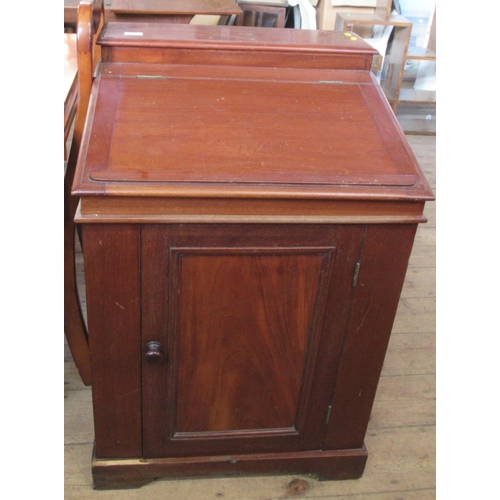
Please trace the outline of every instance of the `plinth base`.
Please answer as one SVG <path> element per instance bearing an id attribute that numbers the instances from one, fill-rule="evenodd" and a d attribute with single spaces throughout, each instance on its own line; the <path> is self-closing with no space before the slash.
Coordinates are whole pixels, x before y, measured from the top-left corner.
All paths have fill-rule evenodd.
<path id="1" fill-rule="evenodd" d="M 365 446 L 359 449 L 354 449 L 331 451 L 314 451 L 286 453 L 249 454 L 243 455 L 187 457 L 152 459 L 92 459 L 92 472 L 95 489 L 137 488 L 159 478 L 174 478 L 189 477 L 276 474 L 310 474 L 321 480 L 339 480 L 356 479 L 362 476 L 368 456 Z"/>

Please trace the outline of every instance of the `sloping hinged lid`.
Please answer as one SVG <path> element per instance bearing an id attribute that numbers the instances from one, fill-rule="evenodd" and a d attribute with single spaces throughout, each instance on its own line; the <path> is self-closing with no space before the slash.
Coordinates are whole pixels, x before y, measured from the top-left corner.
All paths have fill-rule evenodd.
<path id="1" fill-rule="evenodd" d="M 74 194 L 92 194 L 152 196 L 199 195 L 227 197 L 231 195 L 297 197 L 403 199 L 432 199 L 432 194 L 378 84 L 368 71 L 258 67 L 105 62 L 95 84 L 74 185 Z M 312 32 L 301 30 L 257 29 L 219 30 L 226 27 L 202 27 L 215 29 L 192 30 L 193 26 L 177 26 L 175 30 L 164 30 L 164 40 L 155 37 L 155 43 L 168 45 L 205 44 L 224 47 L 246 43 L 247 51 L 252 44 L 287 50 L 343 51 L 347 43 L 349 50 L 373 52 L 363 41 L 355 41 L 349 46 L 349 38 L 342 33 Z M 101 43 L 126 43 L 116 34 L 116 30 L 104 34 Z M 158 34 L 134 38 L 133 44 L 145 44 Z"/>

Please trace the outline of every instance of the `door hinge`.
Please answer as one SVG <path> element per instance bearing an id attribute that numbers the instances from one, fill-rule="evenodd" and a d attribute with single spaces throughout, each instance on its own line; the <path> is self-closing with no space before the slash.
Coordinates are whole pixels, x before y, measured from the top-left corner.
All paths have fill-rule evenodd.
<path id="1" fill-rule="evenodd" d="M 352 284 L 352 286 L 354 289 L 357 285 L 358 278 L 360 267 L 360 262 L 357 262 L 355 266 L 353 279 Z"/>
<path id="2" fill-rule="evenodd" d="M 326 426 L 328 424 L 330 417 L 332 406 L 330 405 L 329 404 L 326 417 L 325 422 Z"/>
<path id="3" fill-rule="evenodd" d="M 141 79 L 164 79 L 166 78 L 162 75 L 144 75 L 140 74 L 142 75 L 136 75 L 136 78 Z"/>

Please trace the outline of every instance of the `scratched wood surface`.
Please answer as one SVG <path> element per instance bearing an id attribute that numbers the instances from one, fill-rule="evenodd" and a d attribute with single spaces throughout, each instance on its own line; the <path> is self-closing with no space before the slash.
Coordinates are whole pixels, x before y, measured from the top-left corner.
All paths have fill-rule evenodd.
<path id="1" fill-rule="evenodd" d="M 159 480 L 136 490 L 93 491 L 90 464 L 94 436 L 92 414 L 91 390 L 81 383 L 67 347 L 65 351 L 65 459 L 64 482 L 66 500 L 104 499 L 109 500 L 152 500 L 168 498 L 172 500 L 217 500 L 260 500 L 290 498 L 309 498 L 357 500 L 428 500 L 436 498 L 435 461 L 435 369 L 435 269 L 436 217 L 435 202 L 427 202 L 425 212 L 430 222 L 419 227 L 408 270 L 366 437 L 366 445 L 370 454 L 363 477 L 359 480 L 321 482 L 306 476 L 281 476 L 201 479 Z M 436 196 L 435 169 L 436 138 L 432 136 L 409 136 L 408 140 Z M 79 257 L 78 273 L 82 291 L 82 262 Z"/>

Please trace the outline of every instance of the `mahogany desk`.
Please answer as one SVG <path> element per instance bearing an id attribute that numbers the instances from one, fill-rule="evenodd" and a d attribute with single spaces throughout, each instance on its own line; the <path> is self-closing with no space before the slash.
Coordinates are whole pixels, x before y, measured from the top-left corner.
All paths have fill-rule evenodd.
<path id="1" fill-rule="evenodd" d="M 258 473 L 311 473 L 322 479 L 360 478 L 367 459 L 364 438 L 418 222 L 424 222 L 424 203 L 434 197 L 376 80 L 369 71 L 374 50 L 352 34 L 304 30 L 176 25 L 167 30 L 153 24 L 109 23 L 100 34 L 103 61 L 94 84 L 72 192 L 82 198 L 76 221 L 82 225 L 95 429 L 95 452 L 92 463 L 95 488 L 138 486 L 162 476 Z"/>

